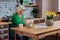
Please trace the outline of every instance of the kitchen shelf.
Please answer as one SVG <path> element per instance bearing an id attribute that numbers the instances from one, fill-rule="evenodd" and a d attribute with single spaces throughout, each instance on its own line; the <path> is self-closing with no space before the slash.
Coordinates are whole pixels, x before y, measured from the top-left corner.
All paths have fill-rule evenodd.
<path id="1" fill-rule="evenodd" d="M 27 7 L 33 7 L 38 5 L 35 4 L 33 5 L 23 5 Z"/>

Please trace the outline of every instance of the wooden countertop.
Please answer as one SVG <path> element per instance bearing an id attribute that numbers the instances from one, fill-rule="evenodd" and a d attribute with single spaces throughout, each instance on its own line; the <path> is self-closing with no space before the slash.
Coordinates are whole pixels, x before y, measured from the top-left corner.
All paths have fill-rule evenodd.
<path id="1" fill-rule="evenodd" d="M 0 22 L 0 25 L 5 24 L 11 24 L 13 22 Z"/>
<path id="2" fill-rule="evenodd" d="M 44 18 L 27 18 L 24 20 L 44 20 Z"/>
<path id="3" fill-rule="evenodd" d="M 35 7 L 39 5 L 34 4 L 32 5 L 24 5 L 22 6 L 31 7 Z"/>
<path id="4" fill-rule="evenodd" d="M 27 26 L 23 28 L 19 28 L 17 27 L 15 28 L 11 28 L 12 30 L 16 30 L 28 33 L 35 34 L 39 34 L 51 31 L 55 31 L 53 30 L 57 31 L 55 30 L 60 30 L 60 21 L 56 21 L 56 23 L 55 21 L 53 26 L 48 26 L 45 28 L 33 28 L 35 27 L 28 28 Z M 58 24 L 59 24 L 59 25 L 58 26 Z"/>

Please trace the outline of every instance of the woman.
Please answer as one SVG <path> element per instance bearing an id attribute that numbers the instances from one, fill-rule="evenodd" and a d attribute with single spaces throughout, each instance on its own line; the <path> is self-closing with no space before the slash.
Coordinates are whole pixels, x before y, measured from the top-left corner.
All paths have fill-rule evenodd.
<path id="1" fill-rule="evenodd" d="M 21 24 L 25 25 L 24 19 L 24 15 L 23 15 L 25 8 L 23 5 L 19 5 L 21 6 L 18 6 L 16 10 L 17 12 L 13 14 L 12 21 L 12 27 L 19 27 L 20 23 Z M 12 30 L 10 30 L 10 34 L 12 35 L 9 36 L 13 37 L 14 35 L 14 31 Z M 19 34 L 20 40 L 24 40 L 23 39 L 22 37 L 24 36 L 20 35 Z M 10 37 L 10 39 L 11 39 L 11 38 Z"/>

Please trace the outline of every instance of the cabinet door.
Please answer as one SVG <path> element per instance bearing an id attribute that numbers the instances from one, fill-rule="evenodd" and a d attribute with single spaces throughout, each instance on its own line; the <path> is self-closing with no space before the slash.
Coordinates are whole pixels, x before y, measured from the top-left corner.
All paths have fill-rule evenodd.
<path id="1" fill-rule="evenodd" d="M 2 30 L 4 31 L 0 31 L 0 35 L 4 34 L 8 34 L 8 30 Z"/>
<path id="2" fill-rule="evenodd" d="M 8 35 L 6 36 L 2 36 L 1 35 L 0 40 L 8 40 Z"/>
<path id="3" fill-rule="evenodd" d="M 8 36 L 9 33 L 9 29 L 8 31 L 9 26 L 7 25 L 0 25 L 0 40 L 9 40 L 9 34 Z"/>
<path id="4" fill-rule="evenodd" d="M 8 25 L 0 25 L 0 29 L 8 28 Z"/>

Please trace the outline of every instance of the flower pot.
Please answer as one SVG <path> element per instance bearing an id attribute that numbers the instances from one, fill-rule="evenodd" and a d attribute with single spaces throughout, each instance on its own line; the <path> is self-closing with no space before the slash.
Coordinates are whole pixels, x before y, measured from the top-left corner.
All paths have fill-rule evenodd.
<path id="1" fill-rule="evenodd" d="M 54 23 L 53 20 L 48 20 L 47 18 L 46 22 L 46 26 L 53 26 Z"/>

